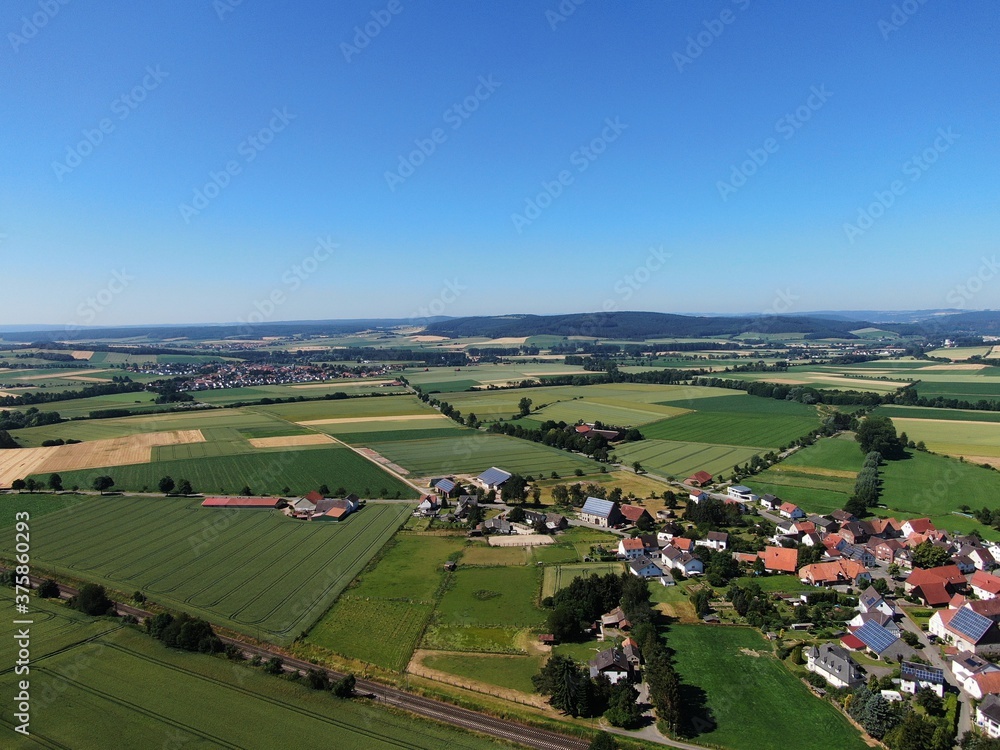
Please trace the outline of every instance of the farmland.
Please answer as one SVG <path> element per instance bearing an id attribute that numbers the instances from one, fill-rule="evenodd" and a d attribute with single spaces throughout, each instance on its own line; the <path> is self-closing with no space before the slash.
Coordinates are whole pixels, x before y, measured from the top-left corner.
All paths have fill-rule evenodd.
<path id="1" fill-rule="evenodd" d="M 863 750 L 867 747 L 858 733 L 833 706 L 813 696 L 807 687 L 770 654 L 771 647 L 758 632 L 745 628 L 692 625 L 673 625 L 664 638 L 675 653 L 676 667 L 682 681 L 682 700 L 689 704 L 684 716 L 697 715 L 695 690 L 704 690 L 704 702 L 712 711 L 714 727 L 698 734 L 696 741 L 735 750 L 783 750 L 792 746 L 798 750 L 823 750 L 832 747 L 844 750 Z"/>
<path id="2" fill-rule="evenodd" d="M 615 453 L 623 463 L 630 464 L 638 460 L 646 470 L 653 471 L 663 476 L 673 476 L 684 478 L 698 471 L 705 470 L 712 474 L 718 474 L 731 471 L 734 465 L 746 463 L 754 454 L 765 452 L 764 450 L 744 447 L 691 442 L 682 442 L 649 439 L 616 447 Z"/>
<path id="3" fill-rule="evenodd" d="M 450 625 L 523 628 L 536 626 L 545 622 L 545 613 L 538 608 L 536 603 L 540 587 L 541 571 L 526 567 L 509 567 L 500 572 L 490 568 L 461 568 L 454 574 L 452 584 L 441 599 L 436 615 L 439 622 Z"/>
<path id="4" fill-rule="evenodd" d="M 315 621 L 400 525 L 411 508 L 403 504 L 372 504 L 342 524 L 296 522 L 273 510 L 225 511 L 200 508 L 200 500 L 111 498 L 91 499 L 74 507 L 72 513 L 51 513 L 33 521 L 33 557 L 36 567 L 72 578 L 93 581 L 124 591 L 141 590 L 159 603 L 187 611 L 234 629 L 286 643 Z M 0 545 L 0 555 L 11 556 L 10 540 Z"/>
<path id="5" fill-rule="evenodd" d="M 502 744 L 410 716 L 403 716 L 359 702 L 343 701 L 244 666 L 236 666 L 221 659 L 171 650 L 130 628 L 116 629 L 90 641 L 83 640 L 94 633 L 95 624 L 77 621 L 61 605 L 45 603 L 43 611 L 64 622 L 73 646 L 45 658 L 32 669 L 33 708 L 30 737 L 10 733 L 7 748 L 73 747 L 82 750 L 105 748 L 111 736 L 116 747 L 161 746 L 165 742 L 194 746 L 224 746 L 263 750 L 278 746 L 294 735 L 296 747 L 311 748 L 335 747 L 354 750 L 384 745 L 432 750 L 442 747 L 460 747 L 475 750 L 502 747 Z M 13 695 L 16 677 L 9 669 L 0 679 L 3 692 Z M 108 629 L 107 622 L 99 622 L 95 627 Z M 9 595 L 3 594 L 3 603 L 10 605 Z M 38 647 L 49 642 L 39 637 Z"/>
<path id="6" fill-rule="evenodd" d="M 624 569 L 623 563 L 614 562 L 610 563 L 598 563 L 555 565 L 545 566 L 544 571 L 541 598 L 552 596 L 557 592 L 570 584 L 574 579 L 594 575 L 621 574 Z"/>
<path id="7" fill-rule="evenodd" d="M 462 677 L 521 692 L 530 694 L 535 690 L 531 678 L 538 673 L 542 663 L 542 658 L 534 656 L 502 655 L 480 655 L 441 653 L 435 653 L 426 657 L 423 662 L 427 667 Z"/>

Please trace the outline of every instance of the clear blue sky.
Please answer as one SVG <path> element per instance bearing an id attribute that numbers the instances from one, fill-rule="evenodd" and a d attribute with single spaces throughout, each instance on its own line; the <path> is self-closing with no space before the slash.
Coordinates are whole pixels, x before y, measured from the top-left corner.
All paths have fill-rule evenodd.
<path id="1" fill-rule="evenodd" d="M 239 321 L 263 306 L 265 320 L 408 316 L 422 310 L 450 315 L 572 312 L 611 308 L 685 312 L 799 312 L 822 309 L 884 309 L 1000 307 L 1000 277 L 989 263 L 1000 235 L 999 15 L 992 1 L 894 3 L 915 12 L 893 17 L 893 2 L 767 4 L 757 1 L 583 3 L 559 19 L 559 1 L 425 3 L 192 0 L 182 3 L 70 2 L 7 0 L 0 11 L 3 111 L 0 122 L 0 247 L 5 291 L 0 323 L 103 324 Z M 232 162 L 239 170 L 202 205 L 194 194 Z M 398 170 L 420 140 L 435 147 L 411 172 Z M 545 190 L 561 193 L 535 214 L 525 207 Z M 976 273 L 987 279 L 976 294 L 954 295 Z M 858 224 L 878 193 L 891 205 Z M 92 150 L 84 139 L 103 123 L 106 131 Z M 247 138 L 273 126 L 266 145 Z M 476 111 L 449 109 L 470 97 Z M 319 236 L 338 244 L 332 252 L 316 244 Z M 277 305 L 258 304 L 275 292 Z"/>

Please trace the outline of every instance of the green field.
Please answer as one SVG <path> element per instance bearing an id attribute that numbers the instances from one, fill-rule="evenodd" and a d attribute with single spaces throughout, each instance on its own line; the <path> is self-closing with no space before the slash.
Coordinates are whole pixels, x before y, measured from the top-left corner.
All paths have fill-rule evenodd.
<path id="1" fill-rule="evenodd" d="M 75 506 L 91 499 L 89 496 L 70 494 L 22 493 L 11 494 L 0 495 L 0 529 L 15 524 L 15 514 L 24 511 L 29 513 L 32 520 L 50 513 L 72 513 Z"/>
<path id="2" fill-rule="evenodd" d="M 96 625 L 80 622 L 57 604 L 44 604 L 45 611 L 70 629 L 71 643 L 41 660 L 42 648 L 48 645 L 48 631 L 36 623 L 33 644 L 31 737 L 14 734 L 6 714 L 2 721 L 8 737 L 5 747 L 23 749 L 60 747 L 78 750 L 101 750 L 108 747 L 225 747 L 267 750 L 287 744 L 291 736 L 297 748 L 360 750 L 377 747 L 437 749 L 445 747 L 475 750 L 507 746 L 411 716 L 383 710 L 362 701 L 343 701 L 224 659 L 175 651 L 130 628 L 118 629 L 90 641 Z M 0 690 L 14 696 L 17 677 L 10 669 L 0 676 Z M 10 595 L 3 593 L 0 602 L 10 606 Z M 100 620 L 97 628 L 117 627 Z"/>
<path id="3" fill-rule="evenodd" d="M 114 478 L 116 490 L 127 491 L 155 490 L 160 478 L 166 476 L 188 479 L 197 493 L 237 494 L 246 484 L 256 493 L 281 495 L 287 486 L 292 494 L 304 494 L 325 484 L 331 488 L 342 487 L 363 497 L 378 497 L 385 488 L 388 497 L 415 498 L 418 492 L 347 448 L 336 445 L 287 449 L 249 450 L 237 455 L 205 455 L 211 451 L 226 450 L 224 445 L 208 443 L 177 446 L 172 446 L 171 455 L 197 453 L 205 457 L 155 460 L 151 463 L 64 472 L 60 473 L 65 486 L 91 487 L 95 476 L 107 474 Z"/>
<path id="4" fill-rule="evenodd" d="M 293 422 L 327 419 L 360 418 L 374 416 L 397 416 L 417 414 L 436 414 L 435 410 L 421 402 L 414 396 L 404 395 L 400 396 L 368 397 L 352 399 L 310 401 L 298 403 L 248 407 L 257 412 Z"/>
<path id="5" fill-rule="evenodd" d="M 1000 412 L 992 411 L 948 409 L 942 408 L 902 406 L 891 405 L 877 407 L 876 414 L 888 416 L 894 420 L 898 418 L 905 418 L 927 420 L 931 419 L 986 422 L 1000 422 Z"/>
<path id="6" fill-rule="evenodd" d="M 306 646 L 315 645 L 345 656 L 397 671 L 404 670 L 432 613 L 438 592 L 444 580 L 443 563 L 462 551 L 465 541 L 463 537 L 425 535 L 399 532 L 386 547 L 374 563 L 369 565 L 307 634 Z"/>
<path id="7" fill-rule="evenodd" d="M 691 723 L 691 705 L 697 703 L 696 690 L 704 691 L 704 703 L 711 712 L 715 727 L 698 733 L 696 742 L 738 750 L 828 750 L 864 750 L 868 748 L 858 733 L 834 706 L 813 696 L 807 687 L 771 655 L 771 645 L 756 631 L 748 628 L 694 625 L 673 625 L 664 638 L 674 651 L 676 667 L 682 681 L 682 698 L 690 705 L 683 715 Z M 750 656 L 745 650 L 757 653 Z"/>
<path id="8" fill-rule="evenodd" d="M 898 432 L 905 432 L 910 440 L 924 442 L 929 450 L 956 456 L 964 456 L 968 459 L 979 462 L 983 459 L 1000 458 L 1000 422 L 980 420 L 976 421 L 956 421 L 941 419 L 915 419 L 896 416 L 892 418 Z"/>
<path id="9" fill-rule="evenodd" d="M 417 476 L 438 476 L 459 473 L 477 474 L 491 466 L 497 466 L 523 475 L 548 476 L 553 470 L 562 476 L 571 475 L 578 468 L 586 474 L 599 474 L 600 464 L 583 456 L 517 438 L 468 430 L 465 437 L 419 439 L 385 442 L 371 442 L 367 446 Z"/>
<path id="10" fill-rule="evenodd" d="M 765 453 L 766 449 L 692 442 L 680 442 L 664 440 L 648 439 L 642 441 L 616 446 L 615 453 L 621 462 L 628 464 L 639 461 L 645 469 L 666 476 L 687 477 L 703 469 L 714 475 L 730 472 L 735 465 L 745 463 L 755 454 Z"/>
<path id="11" fill-rule="evenodd" d="M 287 643 L 314 622 L 397 529 L 412 508 L 405 504 L 371 504 L 343 523 L 297 523 L 276 511 L 200 508 L 200 500 L 96 497 L 66 513 L 51 513 L 32 521 L 32 550 L 34 569 L 51 571 L 71 578 L 96 582 L 124 592 L 140 590 L 156 602 L 188 612 L 243 632 Z M 0 543 L 0 555 L 11 557 L 13 534 Z"/>
<path id="12" fill-rule="evenodd" d="M 624 570 L 624 564 L 619 562 L 597 563 L 550 565 L 544 568 L 541 598 L 552 596 L 560 590 L 566 587 L 574 580 L 581 577 L 588 577 L 595 574 L 601 576 L 609 574 L 621 574 Z"/>
<path id="13" fill-rule="evenodd" d="M 695 412 L 647 425 L 642 428 L 643 435 L 648 438 L 687 442 L 694 442 L 776 449 L 810 432 L 820 425 L 817 417 L 743 413 L 739 412 L 701 413 Z"/>
<path id="14" fill-rule="evenodd" d="M 534 627 L 545 622 L 546 614 L 536 606 L 541 580 L 541 571 L 528 567 L 482 568 L 461 568 L 453 575 L 451 584 L 440 601 L 436 614 L 437 620 L 443 624 L 466 626 L 509 627 Z"/>
<path id="15" fill-rule="evenodd" d="M 431 654 L 423 661 L 427 667 L 454 675 L 529 694 L 534 693 L 534 686 L 531 679 L 541 669 L 542 657 L 524 656 L 452 654 Z"/>

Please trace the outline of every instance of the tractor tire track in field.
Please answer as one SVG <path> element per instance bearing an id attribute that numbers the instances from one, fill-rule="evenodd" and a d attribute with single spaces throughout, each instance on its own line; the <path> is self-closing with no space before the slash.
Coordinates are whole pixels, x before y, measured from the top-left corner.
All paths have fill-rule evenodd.
<path id="1" fill-rule="evenodd" d="M 43 674 L 50 674 L 83 692 L 100 698 L 108 702 L 125 708 L 131 711 L 181 730 L 187 733 L 215 743 L 222 747 L 229 748 L 233 750 L 242 750 L 242 748 L 214 735 L 199 730 L 184 723 L 147 709 L 137 704 L 115 696 L 93 687 L 85 685 L 47 668 L 41 668 L 37 670 Z"/>

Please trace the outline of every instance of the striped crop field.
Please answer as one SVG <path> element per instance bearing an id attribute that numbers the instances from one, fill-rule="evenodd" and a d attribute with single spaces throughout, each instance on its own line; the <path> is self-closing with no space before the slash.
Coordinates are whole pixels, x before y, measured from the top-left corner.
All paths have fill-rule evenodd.
<path id="1" fill-rule="evenodd" d="M 401 525 L 413 507 L 408 504 L 371 504 L 342 523 L 298 522 L 272 510 L 229 510 L 200 508 L 201 500 L 107 497 L 80 504 L 63 513 L 51 513 L 33 521 L 33 561 L 36 571 L 49 570 L 75 579 L 96 582 L 128 594 L 139 589 L 159 604 L 197 615 L 230 628 L 282 642 L 289 642 L 315 621 Z M 11 557 L 13 534 L 0 545 L 0 556 Z"/>

